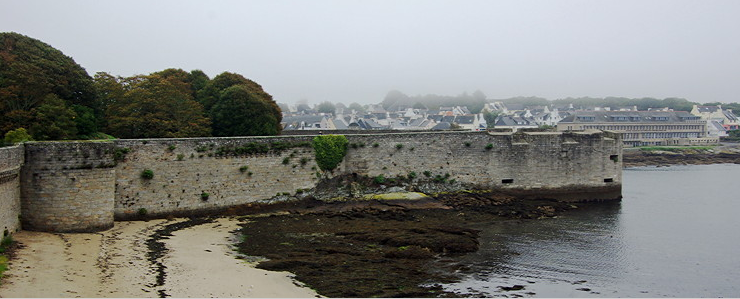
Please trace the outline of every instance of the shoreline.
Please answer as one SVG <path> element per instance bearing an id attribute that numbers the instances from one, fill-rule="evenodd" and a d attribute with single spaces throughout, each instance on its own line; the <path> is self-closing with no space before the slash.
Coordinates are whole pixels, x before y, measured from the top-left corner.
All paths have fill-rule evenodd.
<path id="1" fill-rule="evenodd" d="M 165 242 L 167 250 L 157 262 L 163 264 L 166 273 L 162 285 L 157 284 L 157 270 L 146 256 L 151 252 L 146 243 L 152 235 L 166 226 L 186 222 L 187 219 L 116 222 L 114 228 L 100 233 L 47 233 L 24 231 L 14 234 L 14 239 L 22 245 L 18 248 L 0 287 L 0 297 L 98 297 L 143 298 L 168 296 L 181 297 L 317 297 L 316 293 L 308 288 L 298 286 L 290 274 L 283 272 L 272 272 L 259 269 L 236 258 L 231 251 L 233 241 L 232 233 L 238 226 L 239 221 L 232 218 L 219 218 L 212 222 L 193 226 L 174 232 Z M 241 283 L 220 284 L 224 279 L 239 279 Z M 219 275 L 213 275 L 214 269 L 218 269 Z"/>
<path id="2" fill-rule="evenodd" d="M 623 151 L 623 168 L 646 166 L 694 165 L 725 164 L 740 164 L 740 144 L 731 143 L 717 146 L 699 147 L 657 147 L 653 150 L 645 150 L 638 148 L 625 148 Z"/>

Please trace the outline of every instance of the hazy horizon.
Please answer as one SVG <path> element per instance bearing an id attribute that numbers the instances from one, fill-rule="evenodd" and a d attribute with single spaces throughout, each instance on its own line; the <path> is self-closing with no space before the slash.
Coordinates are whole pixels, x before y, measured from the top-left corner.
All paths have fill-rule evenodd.
<path id="1" fill-rule="evenodd" d="M 92 75 L 100 71 L 122 76 L 145 74 L 169 68 L 200 69 L 212 77 L 224 71 L 239 73 L 259 83 L 278 102 L 292 104 L 304 100 L 312 104 L 324 101 L 368 104 L 381 102 L 389 90 L 398 90 L 410 96 L 424 94 L 455 95 L 480 90 L 492 99 L 526 96 L 536 96 L 552 100 L 569 97 L 685 98 L 695 102 L 740 102 L 740 39 L 736 38 L 740 22 L 740 1 L 416 1 L 170 1 L 18 1 L 0 0 L 0 32 L 17 32 L 48 43 L 74 59 Z"/>

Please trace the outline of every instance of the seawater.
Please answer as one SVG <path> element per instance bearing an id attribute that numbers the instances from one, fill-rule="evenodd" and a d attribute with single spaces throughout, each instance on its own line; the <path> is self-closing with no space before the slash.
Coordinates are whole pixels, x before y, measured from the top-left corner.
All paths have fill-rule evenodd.
<path id="1" fill-rule="evenodd" d="M 460 258 L 457 262 L 466 266 L 461 282 L 443 286 L 448 290 L 479 297 L 740 297 L 740 165 L 720 164 L 714 165 L 630 168 L 623 171 L 623 201 L 590 205 L 551 219 L 513 221 L 485 224 L 481 226 L 480 251 Z M 520 284 L 524 289 L 504 292 L 500 287 L 509 287 Z"/>

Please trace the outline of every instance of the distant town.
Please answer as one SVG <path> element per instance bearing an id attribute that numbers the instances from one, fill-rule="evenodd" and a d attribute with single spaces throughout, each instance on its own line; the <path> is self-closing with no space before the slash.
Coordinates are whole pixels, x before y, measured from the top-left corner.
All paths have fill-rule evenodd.
<path id="1" fill-rule="evenodd" d="M 693 105 L 690 111 L 678 111 L 668 107 L 639 110 L 637 105 L 623 107 L 601 106 L 580 106 L 571 104 L 528 105 L 520 103 L 509 103 L 502 101 L 494 101 L 484 104 L 478 113 L 474 113 L 466 106 L 441 106 L 437 109 L 428 109 L 419 105 L 392 105 L 386 109 L 382 104 L 375 104 L 359 107 L 355 104 L 353 109 L 342 104 L 321 103 L 312 107 L 306 104 L 293 105 L 279 104 L 283 110 L 281 126 L 284 134 L 300 130 L 326 131 L 339 130 L 459 130 L 482 131 L 491 129 L 516 131 L 523 129 L 537 129 L 564 131 L 594 129 L 615 131 L 623 134 L 625 146 L 711 145 L 719 143 L 721 139 L 729 138 L 738 132 L 740 125 L 738 118 L 731 109 L 723 108 L 721 104 L 715 105 Z"/>

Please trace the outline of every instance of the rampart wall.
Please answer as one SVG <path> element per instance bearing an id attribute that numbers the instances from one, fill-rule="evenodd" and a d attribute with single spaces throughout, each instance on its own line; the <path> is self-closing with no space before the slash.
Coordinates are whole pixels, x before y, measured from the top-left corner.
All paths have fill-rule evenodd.
<path id="1" fill-rule="evenodd" d="M 20 229 L 20 217 L 21 213 L 20 194 L 21 189 L 20 184 L 20 173 L 24 160 L 24 148 L 21 146 L 0 148 L 0 228 L 4 233 L 6 230 L 10 233 L 14 232 Z"/>
<path id="2" fill-rule="evenodd" d="M 114 219 L 131 219 L 143 214 L 150 216 L 181 215 L 196 212 L 213 211 L 293 195 L 300 189 L 310 189 L 316 186 L 323 174 L 318 171 L 311 142 L 314 136 L 118 140 L 110 142 L 58 142 L 26 143 L 21 182 L 23 229 L 50 231 L 90 231 L 111 227 Z M 392 177 L 415 172 L 420 180 L 431 180 L 436 174 L 456 181 L 461 188 L 500 189 L 526 195 L 571 200 L 613 199 L 621 197 L 621 135 L 598 131 L 585 133 L 549 133 L 525 132 L 515 133 L 449 132 L 346 135 L 350 143 L 347 155 L 332 175 L 351 174 Z M 151 178 L 141 176 L 146 169 L 152 172 Z"/>

